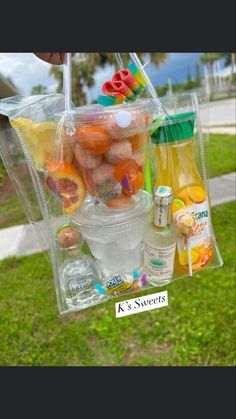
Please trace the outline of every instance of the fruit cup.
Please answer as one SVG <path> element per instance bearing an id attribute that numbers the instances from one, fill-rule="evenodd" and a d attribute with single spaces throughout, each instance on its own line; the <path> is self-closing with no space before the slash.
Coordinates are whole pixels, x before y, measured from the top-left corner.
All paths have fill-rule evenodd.
<path id="1" fill-rule="evenodd" d="M 153 116 L 156 111 L 156 107 L 152 100 L 144 99 L 131 103 L 124 103 L 120 105 L 105 107 L 97 104 L 78 108 L 72 111 L 72 115 L 76 131 L 72 141 L 72 146 L 77 169 L 82 178 L 88 194 L 93 197 L 94 202 L 110 208 L 121 208 L 129 206 L 133 203 L 133 197 L 141 190 L 145 190 L 145 179 L 146 147 L 149 137 L 149 131 L 152 126 Z"/>
<path id="2" fill-rule="evenodd" d="M 113 276 L 118 272 L 123 275 L 130 274 L 134 271 L 143 271 L 143 247 L 142 242 L 144 232 L 150 222 L 150 216 L 153 205 L 152 196 L 145 191 L 139 191 L 139 193 L 133 196 L 133 205 L 119 209 L 111 206 L 107 207 L 98 206 L 94 205 L 92 198 L 87 198 L 79 213 L 72 214 L 71 221 L 75 226 L 79 228 L 89 247 L 91 252 L 100 268 L 105 278 L 109 278 Z M 124 199 L 130 199 L 129 196 Z"/>

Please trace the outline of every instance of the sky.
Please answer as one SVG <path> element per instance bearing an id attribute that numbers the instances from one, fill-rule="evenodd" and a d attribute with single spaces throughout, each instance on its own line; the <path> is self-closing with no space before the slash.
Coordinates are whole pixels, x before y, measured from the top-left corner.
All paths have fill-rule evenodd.
<path id="1" fill-rule="evenodd" d="M 33 86 L 40 84 L 46 87 L 50 93 L 56 90 L 57 84 L 53 76 L 49 74 L 50 64 L 46 63 L 39 59 L 32 53 L 0 53 L 0 72 L 3 76 L 10 77 L 18 89 L 19 93 L 25 95 L 30 95 Z M 201 53 L 169 53 L 167 62 L 158 68 L 150 63 L 146 68 L 146 70 L 151 80 L 156 85 L 166 84 L 169 78 L 171 78 L 172 82 L 186 82 L 187 68 L 189 66 L 192 77 L 195 78 L 195 69 L 196 65 L 199 61 Z M 95 87 L 87 91 L 88 101 L 95 99 L 101 91 L 101 86 L 103 82 L 110 79 L 114 72 L 114 68 L 111 66 L 107 66 L 103 69 L 98 70 L 95 74 Z"/>
<path id="2" fill-rule="evenodd" d="M 57 86 L 54 77 L 48 74 L 51 65 L 43 61 L 38 59 L 33 53 L 0 53 L 0 73 L 6 77 L 10 77 L 13 82 L 16 86 L 20 94 L 26 95 L 30 95 L 32 87 L 36 85 L 41 84 L 47 87 L 49 91 L 54 91 Z"/>

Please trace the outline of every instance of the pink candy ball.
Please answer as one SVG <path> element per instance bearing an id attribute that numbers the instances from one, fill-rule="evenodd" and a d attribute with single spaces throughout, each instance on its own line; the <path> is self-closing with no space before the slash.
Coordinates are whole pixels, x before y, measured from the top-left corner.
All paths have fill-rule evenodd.
<path id="1" fill-rule="evenodd" d="M 144 153 L 143 153 L 139 151 L 134 151 L 132 154 L 132 156 L 130 158 L 136 161 L 139 167 L 143 166 L 145 162 L 145 157 Z"/>
<path id="2" fill-rule="evenodd" d="M 102 164 L 93 170 L 92 175 L 93 181 L 98 185 L 102 184 L 104 181 L 112 179 L 115 168 L 112 164 L 108 163 L 102 163 Z"/>
<path id="3" fill-rule="evenodd" d="M 99 166 L 100 162 L 101 164 L 102 156 L 100 155 L 93 155 L 81 147 L 79 143 L 76 143 L 74 149 L 74 154 L 77 160 L 80 164 L 83 167 L 89 169 L 93 169 Z"/>
<path id="4" fill-rule="evenodd" d="M 105 155 L 106 158 L 109 163 L 115 164 L 121 161 L 126 159 L 131 158 L 132 152 L 132 146 L 130 142 L 126 140 L 122 140 L 122 141 L 113 141 L 109 149 Z"/>

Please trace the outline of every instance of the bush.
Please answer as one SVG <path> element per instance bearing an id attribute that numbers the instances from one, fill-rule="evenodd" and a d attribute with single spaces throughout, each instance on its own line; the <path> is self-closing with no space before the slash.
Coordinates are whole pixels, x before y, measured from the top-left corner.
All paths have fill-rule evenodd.
<path id="1" fill-rule="evenodd" d="M 1 159 L 0 160 L 0 188 L 3 184 L 3 182 L 6 175 L 7 174 L 6 171 L 5 167 Z"/>

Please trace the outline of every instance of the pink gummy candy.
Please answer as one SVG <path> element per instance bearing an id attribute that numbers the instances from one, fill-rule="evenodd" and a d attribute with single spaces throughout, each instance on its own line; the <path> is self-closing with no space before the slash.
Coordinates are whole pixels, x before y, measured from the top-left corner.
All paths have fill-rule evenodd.
<path id="1" fill-rule="evenodd" d="M 109 149 L 105 155 L 106 158 L 109 163 L 115 164 L 123 160 L 130 158 L 132 158 L 132 146 L 130 142 L 126 140 L 122 140 L 122 141 L 113 141 Z"/>
<path id="2" fill-rule="evenodd" d="M 145 157 L 144 153 L 143 153 L 139 151 L 134 151 L 131 156 L 130 158 L 136 161 L 139 167 L 143 166 L 145 162 Z"/>
<path id="3" fill-rule="evenodd" d="M 114 165 L 113 165 L 109 163 L 101 163 L 101 165 L 94 169 L 92 175 L 93 181 L 98 185 L 102 184 L 105 180 L 109 180 L 113 178 L 113 174 L 115 169 Z"/>
<path id="4" fill-rule="evenodd" d="M 82 167 L 90 169 L 93 169 L 99 166 L 100 162 L 101 164 L 102 156 L 100 155 L 93 155 L 81 147 L 79 143 L 76 143 L 74 149 L 74 154 L 77 160 Z"/>

